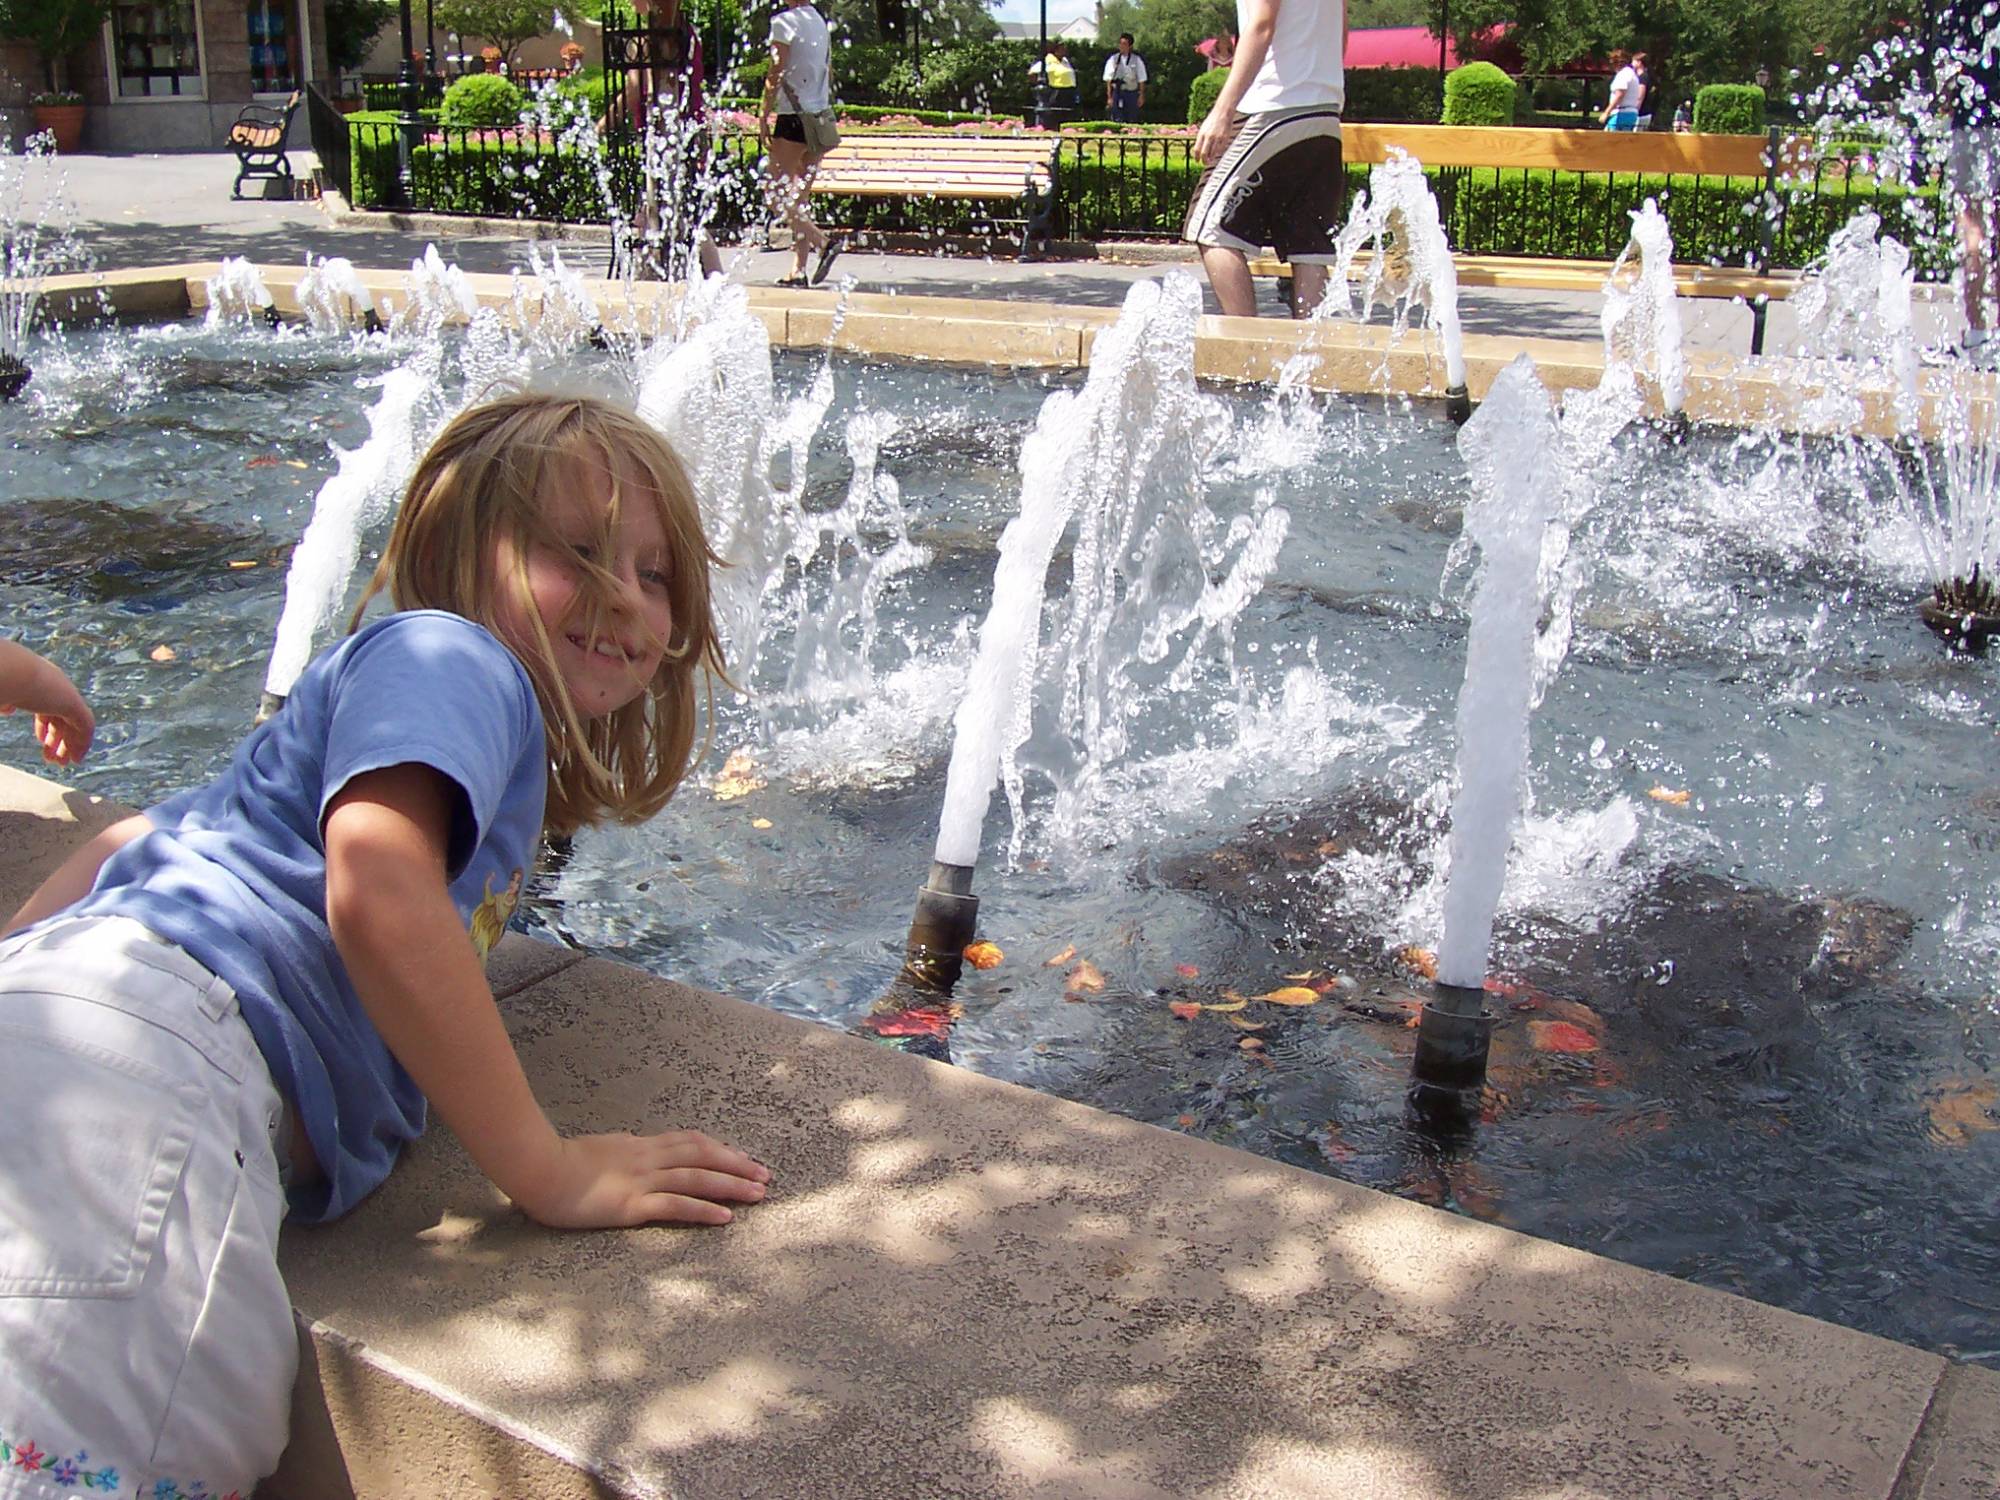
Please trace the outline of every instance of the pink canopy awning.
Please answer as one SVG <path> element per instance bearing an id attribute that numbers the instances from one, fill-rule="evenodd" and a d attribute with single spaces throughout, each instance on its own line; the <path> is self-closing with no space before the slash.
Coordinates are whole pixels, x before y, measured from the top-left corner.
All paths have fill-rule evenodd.
<path id="1" fill-rule="evenodd" d="M 1405 67 L 1437 67 L 1439 60 L 1439 39 L 1423 26 L 1356 28 L 1348 34 L 1344 56 L 1345 66 L 1350 69 Z M 1483 40 L 1475 55 L 1485 57 L 1492 43 L 1504 35 L 1513 23 L 1503 23 Z M 1455 42 L 1447 41 L 1445 49 L 1446 69 L 1458 67 L 1461 61 Z"/>

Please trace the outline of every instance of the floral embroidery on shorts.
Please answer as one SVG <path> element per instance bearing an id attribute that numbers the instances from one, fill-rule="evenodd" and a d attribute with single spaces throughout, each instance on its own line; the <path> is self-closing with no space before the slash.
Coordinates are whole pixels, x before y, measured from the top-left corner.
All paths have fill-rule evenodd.
<path id="1" fill-rule="evenodd" d="M 0 1434 L 0 1468 L 18 1468 L 37 1475 L 59 1487 L 86 1492 L 110 1494 L 120 1489 L 120 1472 L 110 1465 L 91 1467 L 89 1456 L 83 1449 L 62 1457 L 41 1449 L 35 1441 L 16 1442 Z M 140 1493 L 148 1500 L 244 1500 L 240 1491 L 214 1492 L 202 1480 L 185 1485 L 173 1479 L 162 1479 Z"/>

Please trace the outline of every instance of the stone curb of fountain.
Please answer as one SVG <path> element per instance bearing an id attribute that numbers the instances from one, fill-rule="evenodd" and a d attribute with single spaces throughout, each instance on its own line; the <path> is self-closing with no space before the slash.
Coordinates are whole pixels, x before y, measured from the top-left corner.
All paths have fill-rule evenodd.
<path id="1" fill-rule="evenodd" d="M 509 934 L 489 975 L 536 1089 L 564 1129 L 600 1128 L 668 1106 L 699 1122 L 726 1107 L 731 1137 L 781 1165 L 780 1191 L 725 1230 L 558 1235 L 536 1230 L 493 1194 L 442 1128 L 420 1143 L 368 1204 L 337 1224 L 286 1234 L 283 1255 L 303 1338 L 290 1451 L 261 1493 L 279 1500 L 387 1500 L 455 1494 L 622 1497 L 813 1493 L 818 1499 L 1046 1495 L 1451 1499 L 1547 1492 L 1671 1497 L 1843 1495 L 1891 1500 L 1971 1500 L 2000 1492 L 2000 1375 L 871 1045 L 859 1039 Z M 125 809 L 0 766 L 0 899 L 10 909 L 80 841 Z"/>

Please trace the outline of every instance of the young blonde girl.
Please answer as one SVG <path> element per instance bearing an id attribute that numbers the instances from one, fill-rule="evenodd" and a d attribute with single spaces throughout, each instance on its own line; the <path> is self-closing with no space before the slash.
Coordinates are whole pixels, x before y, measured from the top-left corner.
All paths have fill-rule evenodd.
<path id="1" fill-rule="evenodd" d="M 709 553 L 685 472 L 668 446 L 636 417 L 597 400 L 526 395 L 490 402 L 453 420 L 417 468 L 368 597 L 387 592 L 399 612 L 363 626 L 314 661 L 279 714 L 250 735 L 220 779 L 110 828 L 58 870 L 17 915 L 0 950 L 0 1042 L 14 1077 L 0 1137 L 0 1497 L 113 1492 L 171 1499 L 244 1495 L 280 1458 L 296 1357 L 292 1318 L 275 1262 L 279 1219 L 323 1220 L 345 1212 L 377 1185 L 434 1108 L 485 1173 L 529 1216 L 547 1225 L 720 1224 L 765 1193 L 767 1169 L 700 1132 L 560 1137 L 535 1102 L 482 973 L 486 950 L 504 927 L 544 832 L 649 816 L 669 798 L 693 754 L 698 692 L 722 667 L 708 597 Z"/>

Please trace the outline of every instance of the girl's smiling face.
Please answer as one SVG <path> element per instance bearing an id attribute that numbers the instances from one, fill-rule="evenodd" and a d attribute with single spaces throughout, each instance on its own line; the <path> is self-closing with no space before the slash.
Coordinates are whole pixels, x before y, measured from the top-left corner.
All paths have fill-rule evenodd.
<path id="1" fill-rule="evenodd" d="M 557 470 L 564 480 L 549 504 L 548 520 L 560 544 L 529 544 L 522 560 L 528 599 L 522 601 L 513 587 L 502 587 L 497 602 L 498 632 L 518 653 L 536 653 L 535 632 L 522 607 L 531 607 L 548 636 L 556 668 L 578 714 L 589 720 L 612 714 L 643 696 L 659 670 L 672 632 L 668 542 L 659 511 L 641 475 L 626 466 L 615 476 L 620 499 L 618 523 L 607 540 L 602 519 L 611 506 L 613 474 L 603 463 L 579 461 Z M 511 539 L 495 539 L 493 565 L 504 580 L 513 570 Z M 593 573 L 610 578 L 601 608 L 593 608 Z"/>

